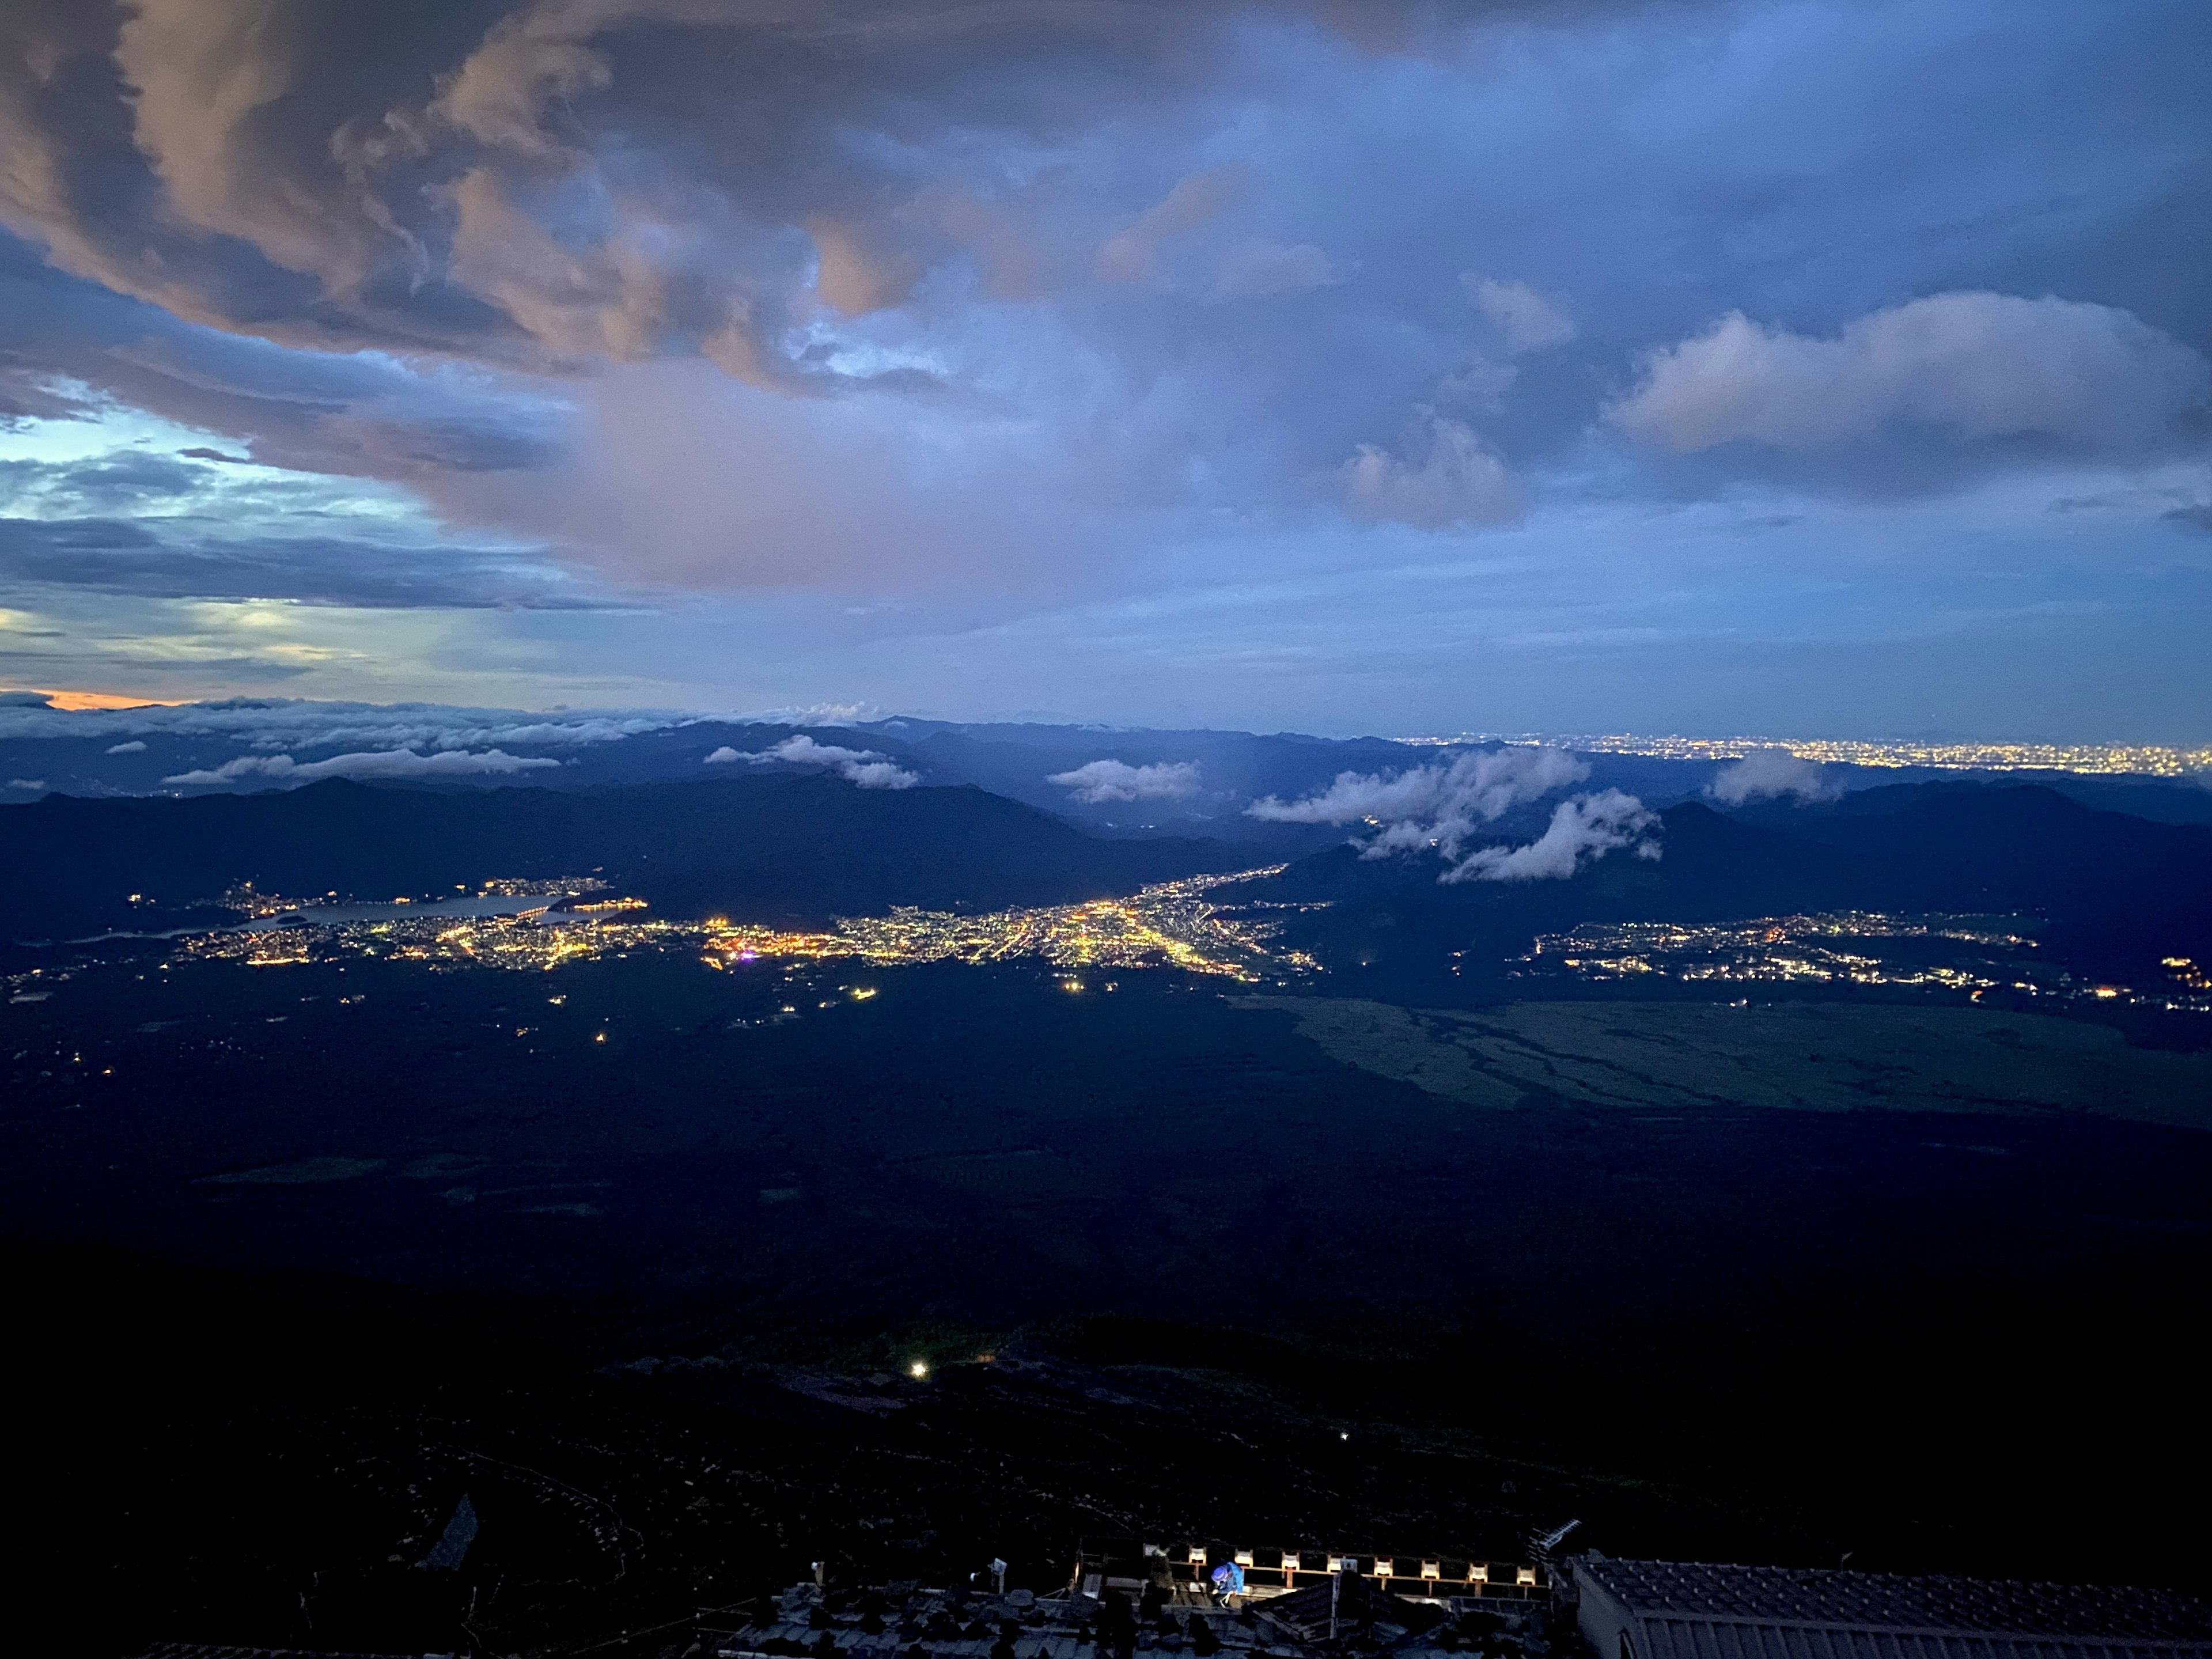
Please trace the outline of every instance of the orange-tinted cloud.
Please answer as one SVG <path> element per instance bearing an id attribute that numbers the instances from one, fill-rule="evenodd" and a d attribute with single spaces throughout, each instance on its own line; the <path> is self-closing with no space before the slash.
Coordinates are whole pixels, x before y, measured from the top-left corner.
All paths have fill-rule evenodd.
<path id="1" fill-rule="evenodd" d="M 52 708 L 65 711 L 114 710 L 148 707 L 181 707 L 184 700 L 156 699 L 137 696 L 93 691 L 69 690 L 42 690 L 38 694 L 46 697 Z"/>

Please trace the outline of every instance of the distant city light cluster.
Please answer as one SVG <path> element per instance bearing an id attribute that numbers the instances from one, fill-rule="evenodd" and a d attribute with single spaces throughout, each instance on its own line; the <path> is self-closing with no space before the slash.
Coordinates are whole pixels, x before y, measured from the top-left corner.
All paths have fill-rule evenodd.
<path id="1" fill-rule="evenodd" d="M 1147 887 L 1133 897 L 971 915 L 902 908 L 884 917 L 841 919 L 830 933 L 796 933 L 727 923 L 712 930 L 708 950 L 730 962 L 773 957 L 815 960 L 849 957 L 882 966 L 950 961 L 983 963 L 1037 957 L 1064 969 L 1172 968 L 1253 982 L 1283 968 L 1314 972 L 1319 964 L 1303 951 L 1273 952 L 1268 945 L 1280 924 L 1231 918 L 1205 896 L 1216 888 L 1279 872 L 1282 866 L 1223 875 L 1200 876 Z"/>
<path id="2" fill-rule="evenodd" d="M 1685 983 L 1844 985 L 1934 988 L 1967 992 L 1975 1001 L 2000 990 L 2038 999 L 2139 1003 L 2179 1012 L 2212 1012 L 2211 982 L 2189 958 L 2169 958 L 2163 963 L 2168 984 L 2146 988 L 2087 981 L 2033 957 L 2037 947 L 2025 917 L 1911 916 L 1854 911 L 1705 925 L 1651 922 L 1586 925 L 1569 933 L 1539 936 L 1522 962 L 1522 975 L 1561 973 L 1588 981 L 1671 980 Z"/>
<path id="3" fill-rule="evenodd" d="M 1273 974 L 1318 971 L 1319 963 L 1304 952 L 1270 950 L 1280 923 L 1232 917 L 1206 896 L 1217 888 L 1280 872 L 1278 866 L 1230 874 L 1201 876 L 1150 886 L 1132 897 L 969 915 L 902 908 L 886 916 L 842 919 L 828 932 L 802 933 L 722 921 L 676 923 L 639 916 L 644 902 L 627 896 L 576 902 L 577 894 L 605 886 L 591 881 L 484 884 L 482 896 L 545 897 L 549 903 L 507 914 L 455 916 L 428 901 L 398 899 L 362 915 L 363 907 L 283 899 L 239 888 L 226 899 L 252 919 L 246 924 L 182 939 L 179 951 L 190 957 L 269 967 L 365 956 L 450 966 L 472 964 L 547 972 L 569 962 L 649 949 L 697 950 L 717 969 L 757 958 L 799 962 L 854 959 L 885 966 L 945 961 L 987 963 L 1037 957 L 1060 969 L 1167 968 L 1253 982 Z"/>
<path id="4" fill-rule="evenodd" d="M 2212 773 L 2212 748 L 2187 749 L 2154 745 L 1954 743 L 1591 734 L 1564 735 L 1465 733 L 1452 737 L 1408 737 L 1398 740 L 1415 746 L 1444 746 L 1476 742 L 1540 743 L 1577 750 L 1690 761 L 1727 762 L 1764 751 L 1779 751 L 1805 761 L 1875 769 L 1994 771 L 2034 771 L 2172 777 Z"/>
<path id="5" fill-rule="evenodd" d="M 230 960 L 260 968 L 366 956 L 452 966 L 471 964 L 522 969 L 550 970 L 567 962 L 669 945 L 695 946 L 702 931 L 697 926 L 646 921 L 612 921 L 549 908 L 457 921 L 427 912 L 423 916 L 318 924 L 304 907 L 287 905 L 284 926 L 233 927 L 180 940 L 179 954 L 202 960 Z M 620 908 L 642 908 L 632 900 Z"/>

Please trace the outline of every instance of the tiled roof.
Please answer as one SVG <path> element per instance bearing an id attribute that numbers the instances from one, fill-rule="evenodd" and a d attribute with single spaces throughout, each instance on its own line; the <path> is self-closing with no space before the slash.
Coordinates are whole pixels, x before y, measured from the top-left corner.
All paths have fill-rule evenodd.
<path id="1" fill-rule="evenodd" d="M 2191 1659 L 2212 1654 L 2212 1644 L 2131 1642 L 2124 1639 L 2068 1638 L 1935 1631 L 1893 1631 L 1843 1626 L 1659 1614 L 1645 1617 L 1636 1659 Z"/>
<path id="2" fill-rule="evenodd" d="M 2033 1637 L 2092 1649 L 2176 1643 L 2212 1650 L 2212 1604 L 2166 1591 L 1934 1576 L 1915 1577 L 1849 1571 L 1610 1559 L 1591 1555 L 1576 1559 L 1577 1575 L 1598 1583 L 1650 1625 L 1655 1614 L 1688 1620 L 1832 1626 L 1874 1631 Z M 1885 1659 L 1954 1659 L 1948 1650 L 1891 1655 Z M 1734 1659 L 1700 1645 L 1697 1659 Z M 1808 1648 L 1798 1659 L 1826 1659 Z"/>

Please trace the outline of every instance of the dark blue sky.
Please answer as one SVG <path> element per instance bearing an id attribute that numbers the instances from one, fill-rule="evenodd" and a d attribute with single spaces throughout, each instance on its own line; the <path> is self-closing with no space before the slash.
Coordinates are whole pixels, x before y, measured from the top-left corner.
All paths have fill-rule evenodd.
<path id="1" fill-rule="evenodd" d="M 0 43 L 0 682 L 180 697 L 235 693 L 736 708 L 845 702 L 921 713 L 1395 732 L 1661 730 L 2201 741 L 2212 738 L 2211 8 L 2187 2 L 1212 3 L 1200 0 L 9 0 Z"/>

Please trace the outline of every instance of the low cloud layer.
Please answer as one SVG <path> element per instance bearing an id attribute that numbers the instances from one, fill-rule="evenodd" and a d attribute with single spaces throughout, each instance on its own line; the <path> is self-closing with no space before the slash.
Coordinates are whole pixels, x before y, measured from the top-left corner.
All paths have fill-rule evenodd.
<path id="1" fill-rule="evenodd" d="M 1808 804 L 1839 799 L 1844 792 L 1843 783 L 1825 766 L 1795 757 L 1784 749 L 1759 750 L 1722 769 L 1707 786 L 1707 794 L 1725 805 L 1737 805 L 1787 797 Z"/>
<path id="2" fill-rule="evenodd" d="M 1517 847 L 1480 848 L 1438 878 L 1446 884 L 1471 881 L 1511 881 L 1570 878 L 1580 869 L 1615 850 L 1632 849 L 1637 858 L 1656 860 L 1662 853 L 1655 836 L 1661 821 L 1635 797 L 1614 788 L 1571 798 L 1559 804 L 1544 834 L 1534 842 Z"/>
<path id="3" fill-rule="evenodd" d="M 297 753 L 325 748 L 451 750 L 516 746 L 571 748 L 606 743 L 683 724 L 689 715 L 636 711 L 539 714 L 422 703 L 381 704 L 271 699 L 244 699 L 117 709 L 69 710 L 52 708 L 41 698 L 17 703 L 0 702 L 0 740 L 61 738 L 109 740 L 122 752 L 150 738 L 194 741 L 218 740 L 268 752 Z"/>
<path id="4" fill-rule="evenodd" d="M 2207 398 L 2209 367 L 2203 355 L 2123 310 L 2097 304 L 1970 291 L 1938 295 L 1859 317 L 1832 339 L 1801 335 L 1732 312 L 1705 333 L 1647 357 L 1639 385 L 1608 412 L 1614 424 L 1637 439 L 1678 452 L 1696 452 L 1736 441 L 1801 451 L 1862 442 L 1895 423 L 1950 428 L 1971 439 L 2036 435 L 2092 450 L 2142 450 L 2171 440 L 2176 419 Z"/>
<path id="5" fill-rule="evenodd" d="M 1657 818 L 1637 798 L 1613 788 L 1580 795 L 1559 803 L 1542 836 L 1522 846 L 1474 846 L 1486 824 L 1589 776 L 1589 765 L 1562 750 L 1526 744 L 1463 755 L 1447 765 L 1423 766 L 1389 775 L 1342 774 L 1317 795 L 1291 803 L 1266 797 L 1246 809 L 1250 816 L 1269 822 L 1340 824 L 1364 822 L 1375 830 L 1360 846 L 1365 860 L 1433 851 L 1447 863 L 1440 884 L 1566 878 L 1611 851 L 1631 848 L 1639 858 L 1658 859 Z"/>
<path id="6" fill-rule="evenodd" d="M 740 751 L 725 744 L 706 756 L 706 763 L 781 764 L 831 771 L 857 787 L 876 789 L 905 789 L 920 782 L 920 775 L 897 765 L 878 752 L 822 744 L 806 734 L 796 734 L 760 751 Z"/>
<path id="7" fill-rule="evenodd" d="M 191 770 L 163 778 L 163 783 L 181 787 L 219 787 L 260 778 L 291 786 L 332 777 L 383 780 L 404 780 L 508 775 L 559 768 L 562 763 L 550 757 L 518 757 L 496 749 L 477 753 L 450 750 L 424 755 L 405 750 L 352 753 L 307 763 L 295 762 L 290 755 L 241 756 L 213 769 Z"/>
<path id="8" fill-rule="evenodd" d="M 1048 775 L 1046 781 L 1069 789 L 1076 799 L 1091 804 L 1187 799 L 1197 793 L 1200 787 L 1200 765 L 1195 762 L 1161 763 L 1134 766 L 1114 759 L 1099 759 L 1066 772 Z"/>
<path id="9" fill-rule="evenodd" d="M 1340 773 L 1325 791 L 1292 803 L 1266 796 L 1247 807 L 1249 816 L 1271 822 L 1339 825 L 1364 821 L 1395 825 L 1463 823 L 1493 821 L 1508 811 L 1588 777 L 1589 765 L 1564 750 L 1540 745 L 1518 745 L 1461 755 L 1448 763 L 1416 767 L 1386 774 Z M 1419 837 L 1425 842 L 1437 832 L 1427 831 Z"/>

